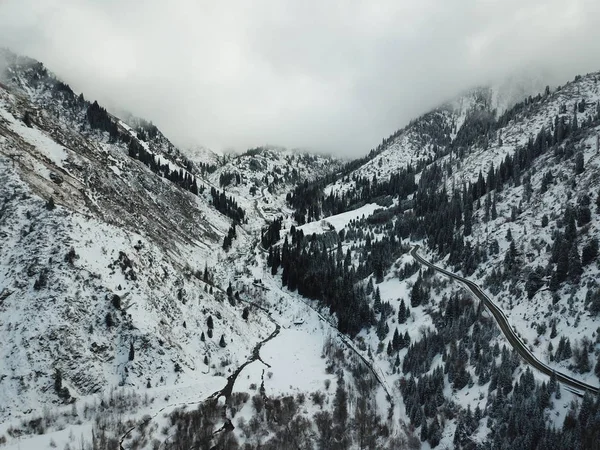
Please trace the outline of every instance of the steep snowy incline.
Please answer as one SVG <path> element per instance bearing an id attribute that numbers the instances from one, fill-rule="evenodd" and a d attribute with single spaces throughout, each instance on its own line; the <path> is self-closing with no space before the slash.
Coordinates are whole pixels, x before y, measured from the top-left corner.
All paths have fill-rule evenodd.
<path id="1" fill-rule="evenodd" d="M 560 382 L 581 392 L 582 397 L 586 390 L 592 394 L 596 394 L 600 391 L 598 387 L 589 384 L 572 377 L 554 369 L 543 363 L 533 355 L 519 337 L 515 333 L 507 320 L 505 315 L 481 289 L 478 285 L 467 279 L 439 267 L 422 258 L 418 253 L 419 246 L 417 245 L 411 249 L 411 254 L 419 263 L 435 270 L 454 280 L 456 280 L 465 285 L 476 298 L 485 304 L 486 308 L 492 313 L 499 327 L 511 345 L 528 364 L 548 376 L 555 376 Z"/>
<path id="2" fill-rule="evenodd" d="M 231 367 L 245 360 L 255 344 L 268 335 L 269 320 L 258 312 L 250 322 L 242 318 L 242 307 L 235 306 L 211 285 L 222 282 L 214 276 L 214 268 L 225 255 L 221 247 L 231 221 L 213 208 L 204 194 L 198 196 L 151 171 L 144 163 L 129 156 L 126 144 L 73 123 L 66 108 L 58 117 L 23 94 L 0 86 L 0 234 L 4 243 L 0 248 L 0 332 L 4 338 L 0 356 L 0 419 L 17 418 L 26 412 L 112 390 L 117 385 L 136 389 L 206 382 L 207 377 L 224 378 Z M 242 233 L 237 241 L 251 240 Z M 58 373 L 61 389 L 55 389 Z"/>

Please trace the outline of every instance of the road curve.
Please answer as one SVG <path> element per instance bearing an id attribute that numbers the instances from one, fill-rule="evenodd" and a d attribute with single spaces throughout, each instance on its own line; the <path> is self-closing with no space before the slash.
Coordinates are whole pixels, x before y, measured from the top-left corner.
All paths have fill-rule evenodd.
<path id="1" fill-rule="evenodd" d="M 494 317 L 500 329 L 510 344 L 518 353 L 525 362 L 540 372 L 550 376 L 554 374 L 557 380 L 566 386 L 580 391 L 575 393 L 582 396 L 581 391 L 587 391 L 593 394 L 599 393 L 599 388 L 586 383 L 561 372 L 555 370 L 542 362 L 534 355 L 530 351 L 516 334 L 509 324 L 508 320 L 502 310 L 492 302 L 490 298 L 484 293 L 478 285 L 471 281 L 446 270 L 435 265 L 422 258 L 417 252 L 420 246 L 416 244 L 410 251 L 411 256 L 418 262 L 439 272 L 454 280 L 458 281 L 468 288 L 473 295 L 481 301 Z"/>

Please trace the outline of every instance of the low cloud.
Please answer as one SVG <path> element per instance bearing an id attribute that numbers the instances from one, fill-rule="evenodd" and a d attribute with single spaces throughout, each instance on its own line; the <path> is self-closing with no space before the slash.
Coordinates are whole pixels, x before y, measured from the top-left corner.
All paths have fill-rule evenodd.
<path id="1" fill-rule="evenodd" d="M 252 2 L 233 1 L 213 2 L 185 0 L 139 2 L 131 0 L 0 0 L 0 44 L 40 60 L 75 89 L 113 109 L 125 109 L 153 121 L 179 145 L 199 144 L 218 149 L 241 149 L 266 144 L 305 148 L 348 156 L 363 155 L 383 138 L 407 123 L 410 119 L 471 86 L 501 80 L 516 74 L 534 85 L 563 83 L 579 73 L 600 70 L 600 29 L 594 21 L 600 16 L 600 2 L 589 0 L 558 1 L 554 0 L 477 0 L 289 1 L 259 0 Z"/>

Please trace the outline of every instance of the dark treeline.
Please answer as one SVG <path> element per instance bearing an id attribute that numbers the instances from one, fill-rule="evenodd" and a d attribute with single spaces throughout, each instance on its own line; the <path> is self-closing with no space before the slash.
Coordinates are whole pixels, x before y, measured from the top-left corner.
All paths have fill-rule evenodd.
<path id="1" fill-rule="evenodd" d="M 220 187 L 225 187 L 229 186 L 235 179 L 235 184 L 238 185 L 241 183 L 241 177 L 239 173 L 224 172 L 220 175 L 219 179 L 219 183 Z"/>
<path id="2" fill-rule="evenodd" d="M 354 187 L 340 195 L 334 192 L 325 197 L 322 192 L 322 186 L 318 183 L 310 183 L 306 181 L 295 188 L 293 192 L 287 195 L 286 200 L 295 210 L 294 218 L 300 224 L 317 220 L 322 216 L 335 215 L 358 207 L 375 199 L 387 196 L 397 196 L 404 198 L 413 193 L 416 189 L 414 168 L 409 167 L 391 175 L 389 180 L 378 181 L 376 177 L 370 179 L 363 177 L 353 177 Z"/>
<path id="3" fill-rule="evenodd" d="M 282 268 L 282 284 L 290 290 L 295 291 L 308 298 L 319 300 L 329 307 L 331 312 L 337 314 L 339 330 L 352 336 L 363 328 L 375 323 L 374 315 L 369 306 L 367 292 L 358 282 L 373 274 L 378 281 L 382 281 L 384 273 L 401 254 L 409 250 L 393 236 L 385 236 L 377 241 L 367 234 L 360 262 L 356 267 L 349 248 L 345 253 L 342 248 L 342 237 L 333 232 L 322 236 L 313 235 L 306 238 L 301 230 L 291 229 L 292 243 L 286 238 L 282 246 L 270 248 L 268 262 L 273 274 L 278 273 L 278 268 Z"/>
<path id="4" fill-rule="evenodd" d="M 128 152 L 129 156 L 140 161 L 144 164 L 151 170 L 162 177 L 167 179 L 196 195 L 203 191 L 204 187 L 203 184 L 199 189 L 195 176 L 191 175 L 189 172 L 182 169 L 176 170 L 171 170 L 169 164 L 161 164 L 153 153 L 148 152 L 137 140 L 131 138 L 128 147 Z"/>
<path id="5" fill-rule="evenodd" d="M 212 203 L 215 208 L 223 214 L 229 217 L 235 221 L 239 223 L 243 223 L 245 219 L 245 211 L 237 203 L 232 197 L 227 197 L 224 192 L 219 191 L 213 187 L 211 187 L 211 191 Z"/>
<path id="6" fill-rule="evenodd" d="M 274 244 L 278 242 L 280 238 L 280 233 L 283 219 L 280 217 L 275 220 L 271 222 L 265 227 L 262 230 L 261 239 L 261 243 L 264 249 L 268 249 Z"/>
<path id="7" fill-rule="evenodd" d="M 181 169 L 183 168 L 171 170 L 168 162 L 162 165 L 154 154 L 146 150 L 139 140 L 155 139 L 159 132 L 157 128 L 152 123 L 142 122 L 137 131 L 138 139 L 134 138 L 127 133 L 120 133 L 116 124 L 104 108 L 100 107 L 96 101 L 89 105 L 86 112 L 86 118 L 91 128 L 108 132 L 111 141 L 115 142 L 119 141 L 128 142 L 128 155 L 132 158 L 139 160 L 155 173 L 165 178 L 196 195 L 203 190 L 204 187 L 199 188 L 195 177 L 192 173 L 192 163 L 188 160 L 183 160 L 187 170 Z"/>
<path id="8" fill-rule="evenodd" d="M 120 138 L 117 125 L 109 116 L 106 110 L 98 105 L 97 101 L 95 101 L 87 107 L 86 117 L 89 124 L 92 129 L 96 129 L 108 132 L 110 137 L 111 141 L 115 142 Z"/>
<path id="9" fill-rule="evenodd" d="M 280 251 L 277 247 L 272 250 L 268 262 L 276 274 L 277 267 L 276 263 L 280 262 L 282 269 L 282 284 L 292 291 L 298 290 L 298 293 L 308 298 L 320 300 L 329 307 L 331 312 L 337 314 L 339 330 L 352 336 L 356 334 L 365 326 L 373 323 L 374 318 L 364 289 L 356 286 L 359 278 L 354 267 L 349 259 L 334 252 L 330 253 L 322 241 L 313 237 L 307 240 L 300 231 L 293 234 L 293 241 L 291 245 L 286 239 Z"/>
<path id="10" fill-rule="evenodd" d="M 84 124 L 89 125 L 90 129 L 108 133 L 110 142 L 121 142 L 127 145 L 129 156 L 140 161 L 156 174 L 197 195 L 204 191 L 204 185 L 198 185 L 196 171 L 201 174 L 210 173 L 216 171 L 216 166 L 206 163 L 193 163 L 178 152 L 151 122 L 141 120 L 136 129 L 136 137 L 131 136 L 130 133 L 119 129 L 117 122 L 109 113 L 96 102 L 91 103 L 86 100 L 82 94 L 76 96 L 69 85 L 51 78 L 42 64 L 33 65 L 29 75 L 34 86 L 44 83 L 51 84 L 53 97 L 60 102 L 67 112 L 73 114 L 73 119 L 78 120 L 80 111 L 85 111 Z M 213 203 L 217 209 L 238 222 L 243 222 L 245 213 L 231 198 L 225 198 L 223 193 L 215 193 L 213 197 Z M 178 162 L 183 168 L 171 170 L 168 163 L 162 164 L 154 154 L 144 148 L 143 141 L 147 142 L 154 141 L 165 144 L 168 152 L 175 155 Z"/>

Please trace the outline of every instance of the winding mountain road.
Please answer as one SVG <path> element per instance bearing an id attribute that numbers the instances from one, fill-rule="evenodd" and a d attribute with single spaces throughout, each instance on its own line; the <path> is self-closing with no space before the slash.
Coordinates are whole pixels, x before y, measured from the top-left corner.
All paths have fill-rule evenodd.
<path id="1" fill-rule="evenodd" d="M 587 391 L 593 394 L 599 393 L 599 388 L 586 383 L 561 372 L 555 370 L 542 362 L 534 355 L 531 352 L 521 340 L 510 325 L 507 318 L 501 309 L 493 303 L 491 299 L 486 295 L 478 285 L 471 281 L 439 267 L 422 258 L 417 252 L 420 246 L 416 244 L 410 251 L 411 256 L 419 263 L 435 270 L 450 278 L 463 284 L 477 298 L 481 301 L 494 317 L 500 329 L 510 344 L 518 353 L 524 361 L 532 367 L 549 376 L 555 375 L 556 379 L 563 384 L 580 392 L 574 392 L 581 396 L 581 391 Z"/>

